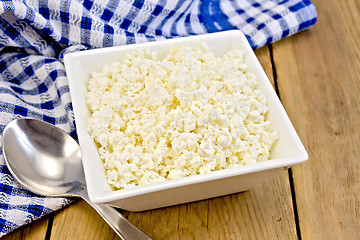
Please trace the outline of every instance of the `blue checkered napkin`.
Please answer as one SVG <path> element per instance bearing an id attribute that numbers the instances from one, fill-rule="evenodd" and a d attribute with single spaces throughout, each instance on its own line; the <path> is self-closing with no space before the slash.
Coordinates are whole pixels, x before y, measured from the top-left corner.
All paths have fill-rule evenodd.
<path id="1" fill-rule="evenodd" d="M 76 138 L 73 114 L 65 70 L 61 58 L 69 52 L 93 48 L 121 45 L 184 36 L 235 29 L 239 29 L 244 32 L 253 48 L 258 48 L 305 29 L 315 24 L 317 15 L 313 4 L 307 0 L 209 0 L 205 1 L 175 0 L 107 0 L 62 0 L 58 1 L 42 0 L 0 0 L 0 135 L 6 125 L 14 118 L 27 117 L 44 120 L 58 126 Z M 21 188 L 10 175 L 4 162 L 1 145 L 0 148 L 0 236 L 66 205 L 69 201 L 63 198 L 47 198 L 36 196 Z"/>
<path id="2" fill-rule="evenodd" d="M 15 118 L 25 116 L 32 118 L 41 119 L 56 124 L 63 129 L 70 133 L 74 133 L 74 128 L 69 91 L 63 65 L 56 59 L 22 53 L 1 53 L 0 59 L 0 132 L 2 132 L 6 124 Z M 0 235 L 1 236 L 18 227 L 43 216 L 66 205 L 70 201 L 63 198 L 48 198 L 36 196 L 18 185 L 9 173 L 3 158 L 1 145 L 0 152 Z"/>

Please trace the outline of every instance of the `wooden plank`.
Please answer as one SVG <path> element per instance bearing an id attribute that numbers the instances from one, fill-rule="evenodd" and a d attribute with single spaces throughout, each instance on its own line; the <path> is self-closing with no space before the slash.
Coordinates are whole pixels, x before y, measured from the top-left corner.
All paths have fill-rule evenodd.
<path id="1" fill-rule="evenodd" d="M 348 1 L 327 0 L 327 1 L 313 0 L 318 11 L 318 21 L 313 29 L 282 41 L 274 45 L 274 55 L 277 72 L 279 90 L 282 101 L 309 153 L 309 162 L 293 168 L 294 184 L 300 228 L 302 239 L 359 239 L 360 233 L 360 178 L 359 155 L 360 129 L 359 125 L 360 115 L 360 47 L 360 31 L 357 25 L 360 21 L 360 8 L 359 1 L 352 0 Z"/>
<path id="2" fill-rule="evenodd" d="M 79 200 L 74 203 L 60 211 L 54 218 L 53 225 L 50 238 L 55 240 L 60 239 L 65 239 L 73 240 L 71 239 L 83 240 L 94 239 L 92 240 L 113 239 L 120 239 L 107 224 L 98 214 L 92 207 L 82 200 Z"/>
<path id="3" fill-rule="evenodd" d="M 295 223 L 288 175 L 285 170 L 277 176 L 265 183 L 251 190 L 246 192 L 213 199 L 166 208 L 138 213 L 128 212 L 127 215 L 132 222 L 154 239 L 276 239 L 297 239 Z M 272 79 L 272 67 L 268 48 L 264 48 L 255 52 L 269 77 Z"/>
<path id="4" fill-rule="evenodd" d="M 128 212 L 125 214 L 132 223 L 138 227 L 153 239 L 179 239 L 179 230 L 178 226 L 179 218 L 179 210 L 180 206 L 173 206 L 171 207 L 163 208 L 155 210 L 146 211 L 140 212 Z"/>
<path id="5" fill-rule="evenodd" d="M 24 229 L 21 240 L 34 240 L 45 239 L 46 234 L 48 227 L 49 221 L 49 217 L 46 217 L 46 218 L 36 221 L 29 227 L 24 228 Z"/>
<path id="6" fill-rule="evenodd" d="M 297 239 L 290 189 L 287 173 L 285 171 L 267 182 L 249 191 L 218 198 L 149 211 L 135 213 L 133 212 L 127 212 L 128 219 L 154 239 L 274 239 Z"/>
<path id="7" fill-rule="evenodd" d="M 8 234 L 4 236 L 0 239 L 7 240 L 38 240 L 45 239 L 49 221 L 50 216 L 47 216 L 43 218 L 25 226 L 21 227 L 13 232 Z"/>
<path id="8" fill-rule="evenodd" d="M 209 225 L 210 239 L 297 239 L 296 229 L 291 201 L 291 195 L 287 175 L 285 171 L 283 173 L 267 182 L 251 190 L 244 193 L 232 195 L 210 201 L 209 212 Z"/>

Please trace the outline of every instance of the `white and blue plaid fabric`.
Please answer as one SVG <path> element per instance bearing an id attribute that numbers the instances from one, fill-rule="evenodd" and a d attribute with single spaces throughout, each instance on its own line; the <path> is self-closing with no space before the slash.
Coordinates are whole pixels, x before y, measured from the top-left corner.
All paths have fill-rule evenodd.
<path id="1" fill-rule="evenodd" d="M 44 120 L 60 127 L 76 138 L 73 113 L 67 80 L 62 58 L 68 52 L 94 48 L 114 46 L 184 36 L 235 29 L 239 29 L 246 35 L 251 46 L 255 49 L 274 42 L 310 27 L 315 24 L 317 17 L 316 9 L 309 0 L 181 0 L 177 1 L 163 0 L 110 0 L 106 1 L 86 0 L 63 0 L 59 1 L 41 0 L 0 0 L 0 135 L 7 123 L 15 118 L 26 117 Z M 0 146 L 0 236 L 43 216 L 68 204 L 69 200 L 62 198 L 48 198 L 36 196 L 20 187 L 10 175 L 4 161 Z"/>

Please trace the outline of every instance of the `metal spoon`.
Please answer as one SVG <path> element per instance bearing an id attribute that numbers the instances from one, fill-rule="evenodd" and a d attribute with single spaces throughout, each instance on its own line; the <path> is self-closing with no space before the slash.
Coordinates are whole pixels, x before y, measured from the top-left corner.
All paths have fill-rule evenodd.
<path id="1" fill-rule="evenodd" d="M 24 118 L 15 120 L 9 123 L 5 128 L 3 132 L 3 152 L 6 163 L 11 173 L 18 182 L 31 191 L 39 195 L 55 197 L 81 197 L 93 207 L 120 237 L 122 239 L 144 239 L 149 240 L 151 238 L 137 228 L 118 212 L 113 208 L 104 204 L 95 204 L 90 201 L 87 192 L 81 157 L 80 149 L 76 141 L 65 132 L 58 128 L 48 123 L 37 120 Z"/>

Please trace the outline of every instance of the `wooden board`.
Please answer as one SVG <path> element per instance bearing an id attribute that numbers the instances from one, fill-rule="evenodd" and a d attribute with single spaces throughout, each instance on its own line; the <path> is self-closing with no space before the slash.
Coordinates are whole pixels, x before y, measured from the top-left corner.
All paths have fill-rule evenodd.
<path id="1" fill-rule="evenodd" d="M 318 11 L 319 20 L 313 29 L 284 40 L 274 45 L 274 60 L 277 73 L 280 96 L 288 113 L 307 149 L 310 157 L 307 163 L 293 168 L 294 185 L 300 229 L 302 239 L 359 239 L 360 233 L 360 176 L 359 157 L 360 129 L 359 125 L 360 115 L 360 31 L 358 25 L 360 21 L 360 2 L 355 0 L 349 1 L 342 1 L 330 0 L 326 1 L 314 0 L 315 5 Z"/>
<path id="2" fill-rule="evenodd" d="M 79 200 L 64 209 L 57 214 L 54 218 L 51 233 L 50 239 L 68 239 L 70 240 L 75 239 L 79 240 L 98 239 L 120 239 L 114 232 L 98 214 L 94 209 L 83 200 Z"/>
<path id="3" fill-rule="evenodd" d="M 28 225 L 21 227 L 13 232 L 7 235 L 0 239 L 13 240 L 33 240 L 46 239 L 47 231 L 47 230 L 49 226 L 49 221 L 51 225 L 51 221 L 48 220 L 52 218 L 52 215 L 48 216 L 46 216 L 43 218 L 39 220 L 33 222 Z"/>

